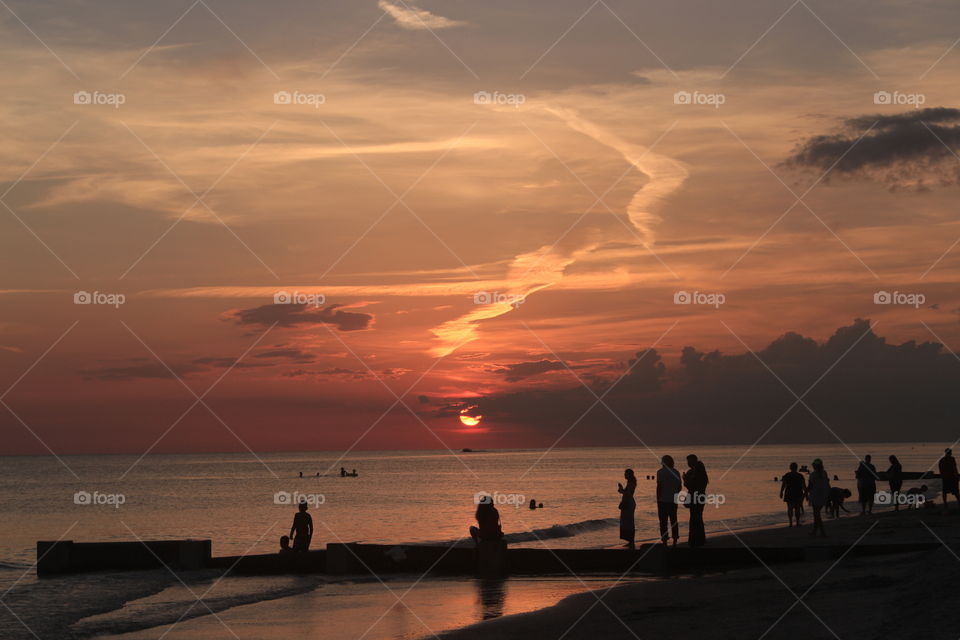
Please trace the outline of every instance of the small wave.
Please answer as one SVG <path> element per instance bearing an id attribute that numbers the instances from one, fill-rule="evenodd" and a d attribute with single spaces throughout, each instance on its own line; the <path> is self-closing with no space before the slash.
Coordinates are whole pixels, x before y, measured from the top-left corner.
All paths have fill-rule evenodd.
<path id="1" fill-rule="evenodd" d="M 202 604 L 198 603 L 197 596 L 177 585 L 154 596 L 128 602 L 119 609 L 103 614 L 86 617 L 70 627 L 76 637 L 88 637 L 106 634 L 119 634 L 159 627 L 240 606 L 298 595 L 314 590 L 323 582 L 319 579 L 299 577 L 294 579 L 278 578 L 258 580 L 247 588 L 240 588 L 221 596 L 213 595 L 202 597 Z M 198 593 L 205 593 L 202 587 L 197 591 L 198 584 L 192 588 Z M 228 579 L 219 584 L 226 586 L 233 582 Z"/>
<path id="2" fill-rule="evenodd" d="M 21 571 L 28 570 L 33 568 L 32 564 L 25 563 L 9 562 L 0 561 L 0 570 L 6 569 L 13 570 L 17 570 Z"/>
<path id="3" fill-rule="evenodd" d="M 504 537 L 505 542 L 523 542 L 570 537 L 619 525 L 619 518 L 607 518 L 605 519 L 595 519 L 565 524 L 555 524 L 549 527 L 523 532 L 508 533 Z"/>

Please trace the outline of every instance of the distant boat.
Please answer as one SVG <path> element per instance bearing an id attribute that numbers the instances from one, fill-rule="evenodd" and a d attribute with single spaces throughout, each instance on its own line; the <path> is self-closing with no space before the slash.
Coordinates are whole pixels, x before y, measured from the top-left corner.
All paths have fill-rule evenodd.
<path id="1" fill-rule="evenodd" d="M 468 452 L 472 452 L 474 451 L 470 448 L 464 448 L 463 447 L 462 452 L 466 453 Z"/>

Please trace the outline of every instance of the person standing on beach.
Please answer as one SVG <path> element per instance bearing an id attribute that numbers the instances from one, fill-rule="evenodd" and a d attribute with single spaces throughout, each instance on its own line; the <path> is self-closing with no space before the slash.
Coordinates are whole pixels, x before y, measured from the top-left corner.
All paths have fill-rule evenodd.
<path id="1" fill-rule="evenodd" d="M 876 492 L 876 486 L 877 474 L 875 466 L 871 462 L 871 455 L 867 454 L 860 463 L 856 471 L 857 484 L 858 488 L 858 498 L 861 508 L 861 516 L 868 514 L 872 514 L 872 509 Z"/>
<path id="2" fill-rule="evenodd" d="M 814 524 L 810 535 L 815 536 L 818 530 L 821 532 L 822 536 L 826 537 L 825 530 L 821 514 L 823 508 L 827 503 L 830 497 L 831 488 L 829 477 L 824 468 L 822 460 L 818 458 L 812 462 L 813 470 L 809 475 L 807 490 L 807 496 L 813 510 Z"/>
<path id="3" fill-rule="evenodd" d="M 797 471 L 798 467 L 797 462 L 792 462 L 789 467 L 790 471 L 781 478 L 780 497 L 787 505 L 789 527 L 793 527 L 795 516 L 797 528 L 802 525 L 802 504 L 806 494 L 806 483 L 803 475 Z"/>
<path id="4" fill-rule="evenodd" d="M 625 547 L 635 549 L 635 512 L 636 504 L 634 496 L 635 490 L 637 485 L 637 481 L 633 470 L 628 468 L 624 472 L 624 477 L 626 481 L 626 486 L 618 482 L 618 491 L 622 496 L 619 506 L 620 512 L 620 538 L 626 541 Z"/>
<path id="5" fill-rule="evenodd" d="M 668 540 L 668 521 L 673 541 L 673 547 L 677 546 L 679 535 L 679 529 L 677 516 L 678 510 L 677 496 L 682 488 L 682 481 L 679 473 L 674 467 L 674 459 L 669 455 L 664 455 L 661 460 L 662 466 L 656 473 L 656 497 L 661 543 L 666 547 Z"/>
<path id="6" fill-rule="evenodd" d="M 299 512 L 295 514 L 289 536 L 293 539 L 293 551 L 302 552 L 307 552 L 312 538 L 313 528 L 312 517 L 307 512 L 308 506 L 306 502 L 299 502 Z"/>
<path id="7" fill-rule="evenodd" d="M 695 454 L 691 454 L 686 457 L 689 469 L 683 476 L 683 484 L 688 492 L 688 501 L 686 505 L 690 512 L 690 519 L 688 529 L 688 546 L 693 547 L 699 547 L 705 545 L 705 530 L 703 518 L 706 497 L 705 492 L 709 480 L 704 464 Z"/>
<path id="8" fill-rule="evenodd" d="M 944 508 L 948 508 L 947 495 L 953 493 L 960 507 L 960 487 L 958 487 L 958 472 L 956 460 L 952 455 L 952 449 L 946 448 L 943 457 L 938 461 L 938 466 L 942 484 L 942 496 Z"/>
<path id="9" fill-rule="evenodd" d="M 895 511 L 899 511 L 900 497 L 903 481 L 903 472 L 902 465 L 894 454 L 889 456 L 890 466 L 887 471 L 887 479 L 889 484 L 891 496 L 894 505 Z"/>

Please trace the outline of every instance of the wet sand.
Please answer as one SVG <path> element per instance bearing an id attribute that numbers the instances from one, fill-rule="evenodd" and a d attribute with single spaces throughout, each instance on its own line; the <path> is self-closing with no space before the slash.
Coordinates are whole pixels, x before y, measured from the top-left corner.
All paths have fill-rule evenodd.
<path id="1" fill-rule="evenodd" d="M 545 610 L 488 621 L 441 636 L 446 640 L 545 638 L 725 638 L 829 638 L 858 639 L 887 638 L 956 638 L 960 632 L 960 609 L 957 605 L 960 558 L 955 554 L 960 540 L 960 510 L 953 508 L 948 514 L 939 508 L 862 517 L 850 516 L 827 522 L 828 538 L 810 538 L 808 525 L 800 529 L 769 528 L 708 539 L 708 546 L 796 546 L 863 543 L 936 542 L 938 547 L 929 551 L 882 556 L 855 557 L 765 566 L 758 561 L 756 566 L 717 574 L 666 579 L 574 595 Z"/>

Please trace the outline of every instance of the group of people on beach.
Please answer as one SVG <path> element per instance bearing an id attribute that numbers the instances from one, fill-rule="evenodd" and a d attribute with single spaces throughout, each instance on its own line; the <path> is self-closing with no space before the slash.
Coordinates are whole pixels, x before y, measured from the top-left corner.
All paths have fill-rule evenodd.
<path id="1" fill-rule="evenodd" d="M 692 547 L 703 546 L 706 541 L 703 515 L 706 502 L 706 490 L 709 480 L 705 465 L 694 453 L 686 457 L 688 468 L 682 475 L 675 467 L 674 459 L 669 454 L 661 457 L 661 466 L 656 475 L 656 499 L 661 543 L 666 546 L 671 537 L 675 547 L 679 542 L 678 506 L 682 502 L 689 511 L 688 544 Z M 625 547 L 635 549 L 635 519 L 636 501 L 634 497 L 637 481 L 634 471 L 629 468 L 624 471 L 625 485 L 618 482 L 618 491 L 621 495 L 620 505 L 620 538 L 625 541 Z M 681 500 L 681 491 L 684 487 L 688 493 Z"/>
<path id="2" fill-rule="evenodd" d="M 813 469 L 806 480 L 800 471 L 796 462 L 790 463 L 790 471 L 780 479 L 780 497 L 787 505 L 788 527 L 802 526 L 804 518 L 804 501 L 809 502 L 813 512 L 813 528 L 809 535 L 826 535 L 822 514 L 825 507 L 828 515 L 838 519 L 840 510 L 848 512 L 842 502 L 852 496 L 851 490 L 832 486 L 822 460 L 818 458 L 812 462 Z M 881 477 L 872 461 L 872 456 L 867 454 L 860 462 L 855 472 L 861 517 L 872 514 L 877 492 L 877 483 Z M 898 512 L 901 504 L 917 506 L 919 502 L 917 498 L 927 491 L 926 485 L 903 491 L 904 474 L 902 465 L 894 454 L 888 457 L 890 465 L 884 475 L 889 485 L 890 501 Z M 944 508 L 948 505 L 948 495 L 954 495 L 960 507 L 960 493 L 958 468 L 951 449 L 947 448 L 937 464 L 942 484 L 941 490 Z"/>

